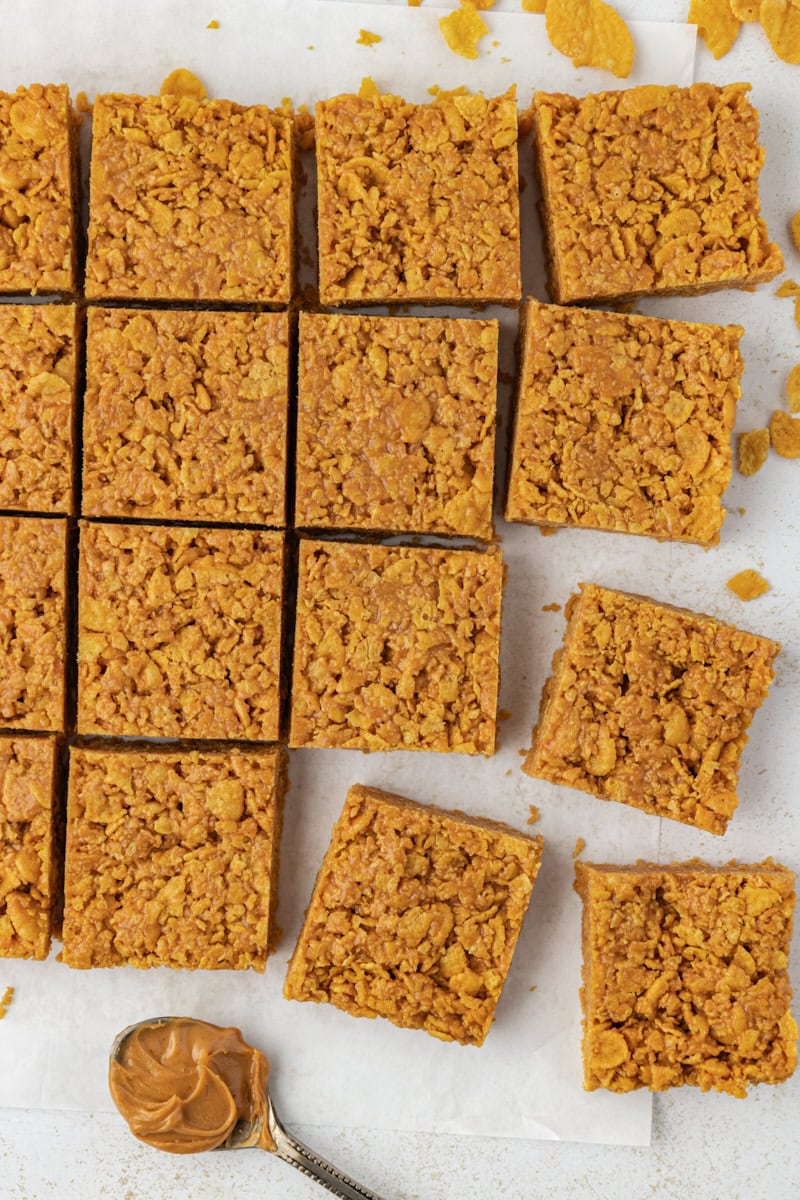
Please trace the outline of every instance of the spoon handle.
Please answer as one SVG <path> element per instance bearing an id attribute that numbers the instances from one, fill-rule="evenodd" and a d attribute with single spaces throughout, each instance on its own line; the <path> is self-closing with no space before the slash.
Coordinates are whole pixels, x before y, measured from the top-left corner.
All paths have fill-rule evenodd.
<path id="1" fill-rule="evenodd" d="M 270 1124 L 270 1131 L 275 1142 L 277 1156 L 303 1172 L 342 1200 L 382 1200 L 377 1194 L 357 1183 L 331 1164 L 300 1142 L 273 1118 Z"/>

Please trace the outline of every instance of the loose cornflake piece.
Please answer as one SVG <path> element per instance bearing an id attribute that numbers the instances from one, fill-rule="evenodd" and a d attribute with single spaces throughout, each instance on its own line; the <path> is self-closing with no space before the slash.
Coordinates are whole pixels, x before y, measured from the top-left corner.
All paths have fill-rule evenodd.
<path id="1" fill-rule="evenodd" d="M 786 390 L 789 403 L 789 411 L 794 414 L 800 412 L 800 364 L 792 368 L 787 378 L 786 385 Z"/>
<path id="2" fill-rule="evenodd" d="M 520 339 L 522 352 L 505 515 L 506 520 L 545 525 L 565 524 L 710 545 L 717 542 L 725 513 L 721 500 L 733 469 L 730 440 L 743 365 L 738 348 L 742 327 L 690 323 L 541 304 L 531 299 L 523 309 Z"/>
<path id="3" fill-rule="evenodd" d="M 10 93 L 0 92 L 0 293 L 74 292 L 76 288 L 76 245 L 78 218 L 77 121 L 66 85 L 36 85 Z"/>
<path id="4" fill-rule="evenodd" d="M 295 523 L 299 527 L 384 532 L 437 533 L 491 539 L 494 460 L 498 326 L 493 320 L 303 314 L 300 318 Z"/>
<path id="5" fill-rule="evenodd" d="M 353 1016 L 384 1017 L 403 1028 L 421 1029 L 441 1040 L 481 1046 L 490 1028 L 539 868 L 544 841 L 494 821 L 450 812 L 357 784 L 351 787 L 319 872 L 303 926 L 287 972 L 283 995 L 289 999 L 331 1003 Z"/>
<path id="6" fill-rule="evenodd" d="M 551 676 L 543 688 L 538 723 L 522 770 L 528 774 L 722 835 L 738 803 L 736 788 L 740 758 L 751 720 L 766 697 L 780 645 L 767 638 L 744 632 L 705 615 L 592 584 L 582 584 L 580 593 L 571 598 L 565 610 L 568 622 L 563 647 L 554 657 Z"/>
<path id="7" fill-rule="evenodd" d="M 65 728 L 65 710 L 67 519 L 3 516 L 0 520 L 0 725 L 14 729 L 59 732 Z"/>
<path id="8" fill-rule="evenodd" d="M 163 81 L 160 88 L 160 96 L 175 96 L 186 97 L 198 100 L 206 99 L 207 93 L 205 87 L 200 79 L 192 72 L 184 67 L 173 70 Z"/>
<path id="9" fill-rule="evenodd" d="M 396 96 L 379 94 L 371 88 L 366 96 L 344 95 L 316 104 L 320 280 L 320 299 L 326 305 L 396 302 L 515 303 L 521 295 L 516 96 L 513 89 L 499 97 L 441 93 L 429 105 L 413 105 Z"/>
<path id="10" fill-rule="evenodd" d="M 89 310 L 87 340 L 87 383 L 84 401 L 83 435 L 82 514 L 100 516 L 279 525 L 285 524 L 286 446 L 287 442 L 289 321 L 286 313 L 211 312 L 93 307 Z"/>
<path id="11" fill-rule="evenodd" d="M 503 562 L 499 551 L 456 550 L 303 540 L 300 544 L 296 626 L 291 706 L 290 745 L 371 750 L 421 750 L 491 755 L 495 750 Z"/>
<path id="12" fill-rule="evenodd" d="M 793 217 L 790 223 L 790 230 L 794 244 L 798 251 L 800 251 L 800 210 Z"/>
<path id="13" fill-rule="evenodd" d="M 792 459 L 800 457 L 800 418 L 794 418 L 782 410 L 776 410 L 772 415 L 769 426 L 771 444 L 779 455 L 785 458 Z"/>
<path id="14" fill-rule="evenodd" d="M 757 598 L 771 589 L 769 584 L 755 569 L 745 569 L 728 579 L 726 585 L 740 600 L 747 601 Z"/>
<path id="15" fill-rule="evenodd" d="M 76 402 L 77 310 L 74 305 L 5 305 L 0 308 L 0 509 L 73 514 L 74 436 Z"/>
<path id="16" fill-rule="evenodd" d="M 784 281 L 776 290 L 775 295 L 781 298 L 796 298 L 800 297 L 800 286 L 793 280 L 789 279 Z"/>
<path id="17" fill-rule="evenodd" d="M 696 24 L 700 35 L 715 59 L 721 58 L 731 49 L 737 38 L 741 22 L 733 12 L 730 0 L 691 0 L 687 19 L 689 23 Z"/>
<path id="18" fill-rule="evenodd" d="M 71 750 L 67 823 L 63 962 L 74 968 L 119 966 L 263 970 L 275 940 L 279 843 L 287 773 L 285 752 L 276 749 L 212 751 L 108 747 Z"/>
<path id="19" fill-rule="evenodd" d="M 294 264 L 294 128 L 289 116 L 261 105 L 245 107 L 226 100 L 206 100 L 184 95 L 143 96 L 111 94 L 94 99 L 86 293 L 91 299 L 128 299 L 157 301 L 251 302 L 286 306 L 292 300 Z"/>
<path id="20" fill-rule="evenodd" d="M 439 20 L 440 29 L 449 48 L 455 53 L 467 59 L 478 59 L 478 43 L 489 31 L 488 26 L 478 14 L 476 4 L 468 0 L 461 0 L 461 6 Z"/>
<path id="21" fill-rule="evenodd" d="M 0 957 L 17 957 L 44 960 L 49 953 L 54 911 L 56 872 L 56 850 L 54 825 L 57 745 L 55 737 L 9 736 L 0 737 Z"/>
<path id="22" fill-rule="evenodd" d="M 552 44 L 558 51 L 571 59 L 575 67 L 587 66 L 608 70 L 621 79 L 629 75 L 634 59 L 634 43 L 627 25 L 615 10 L 602 0 L 548 0 L 545 11 L 547 34 Z"/>
<path id="23" fill-rule="evenodd" d="M 782 61 L 792 64 L 800 64 L 800 7 L 795 0 L 761 0 L 759 11 L 759 19 L 776 54 Z"/>
<path id="24" fill-rule="evenodd" d="M 583 901 L 583 1044 L 584 1088 L 627 1092 L 644 1086 L 656 1092 L 687 1084 L 744 1098 L 749 1085 L 779 1082 L 789 1077 L 797 1065 L 797 1025 L 789 1008 L 792 994 L 788 966 L 795 898 L 793 872 L 769 860 L 759 864 L 715 867 L 696 860 L 667 866 L 645 863 L 628 866 L 577 862 L 575 888 Z"/>
<path id="25" fill-rule="evenodd" d="M 371 46 L 383 41 L 382 36 L 364 29 L 360 29 L 358 38 L 357 38 L 355 43 L 366 46 Z"/>
<path id="26" fill-rule="evenodd" d="M 284 564 L 284 538 L 280 533 L 238 529 L 83 523 L 81 528 L 78 597 L 78 730 L 82 733 L 153 737 L 217 738 L 273 741 L 278 739 Z"/>
<path id="27" fill-rule="evenodd" d="M 766 428 L 761 428 L 739 434 L 737 441 L 737 465 L 739 473 L 745 476 L 751 476 L 757 473 L 767 460 L 770 443 L 770 431 Z"/>
<path id="28" fill-rule="evenodd" d="M 765 153 L 758 143 L 758 115 L 747 98 L 749 84 L 714 85 L 701 82 L 685 89 L 652 85 L 576 98 L 565 95 L 537 93 L 533 99 L 536 157 L 542 190 L 542 209 L 549 256 L 549 290 L 555 302 L 611 301 L 651 294 L 695 294 L 723 287 L 742 287 L 769 281 L 784 268 L 780 248 L 769 241 L 759 208 L 758 177 Z"/>

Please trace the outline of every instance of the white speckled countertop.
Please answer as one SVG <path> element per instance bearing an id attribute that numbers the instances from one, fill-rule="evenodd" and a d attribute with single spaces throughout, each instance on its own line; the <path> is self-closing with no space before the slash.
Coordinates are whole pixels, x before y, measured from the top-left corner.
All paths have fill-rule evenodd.
<path id="1" fill-rule="evenodd" d="M 524 1200 L 547 1196 L 572 1200 L 691 1196 L 695 1200 L 786 1200 L 800 1195 L 799 1123 L 800 1075 L 780 1087 L 755 1089 L 745 1102 L 688 1089 L 655 1097 L 651 1146 L 619 1146 L 296 1125 L 298 1136 L 388 1200 L 462 1200 L 466 1197 Z M 666 821 L 659 824 L 661 860 L 703 855 L 717 862 L 733 857 L 753 861 L 771 854 L 800 871 L 800 819 L 796 787 L 800 722 L 800 554 L 797 549 L 800 466 L 772 457 L 755 480 L 735 476 L 726 498 L 729 514 L 719 549 L 677 551 L 632 539 L 568 532 L 543 542 L 531 531 L 534 566 L 516 556 L 517 539 L 501 524 L 511 570 L 508 604 L 532 590 L 534 615 L 546 601 L 563 600 L 564 556 L 579 556 L 580 574 L 684 602 L 785 641 L 776 686 L 755 724 L 742 775 L 743 802 L 722 841 Z M 4 1109 L 0 1111 L 0 1200 L 180 1200 L 244 1200 L 264 1196 L 309 1200 L 324 1193 L 289 1167 L 258 1152 L 176 1159 L 136 1144 L 116 1115 Z M 791 246 L 786 223 L 800 203 L 800 68 L 779 64 L 758 27 L 744 27 L 734 50 L 718 63 L 698 43 L 695 78 L 719 82 L 751 80 L 768 157 L 761 184 L 763 210 L 772 236 L 784 249 L 788 276 L 800 280 L 800 255 Z M 772 284 L 755 293 L 720 293 L 688 301 L 648 301 L 645 312 L 745 324 L 745 371 L 738 427 L 763 425 L 774 408 L 786 405 L 782 385 L 790 367 L 800 360 L 800 336 L 789 301 L 776 299 Z M 563 629 L 561 617 L 543 616 L 534 631 L 539 643 L 525 683 L 505 673 L 502 703 L 514 713 L 502 732 L 505 745 L 525 746 L 546 662 Z M 724 580 L 745 566 L 756 566 L 771 580 L 773 592 L 745 607 L 725 593 Z M 617 9 L 631 19 L 684 20 L 689 0 L 618 0 Z M 547 810 L 556 790 L 519 777 L 517 808 L 510 818 L 523 826 L 527 803 L 539 803 L 543 816 L 536 830 L 548 835 Z M 25 40 L 26 3 L 3 0 L 0 10 L 1 59 L 16 35 Z M 308 7 L 320 53 L 334 1 L 296 0 Z M 576 835 L 601 802 L 571 794 Z M 225 0 L 207 0 L 192 19 L 225 21 Z M 112 31 L 123 0 L 107 0 L 104 35 Z M 516 74 L 521 91 L 547 81 L 528 79 L 522 61 Z M 86 1012 L 86 1027 L 74 1029 L 77 1046 L 90 1036 L 93 1014 Z M 795 936 L 792 978 L 800 988 L 800 946 Z M 268 24 L 270 0 L 253 0 L 253 11 Z M 395 782 L 411 788 L 412 769 L 399 765 Z M 369 69 L 380 81 L 380 58 L 370 50 Z M 370 28 L 380 32 L 380 1 Z M 9 80 L 1 65 L 3 88 L 29 79 Z M 280 28 L 270 34 L 279 53 Z M 517 9 L 517 0 L 505 0 L 501 7 Z M 559 847 L 567 864 L 571 845 Z M 181 64 L 164 57 L 165 69 Z"/>

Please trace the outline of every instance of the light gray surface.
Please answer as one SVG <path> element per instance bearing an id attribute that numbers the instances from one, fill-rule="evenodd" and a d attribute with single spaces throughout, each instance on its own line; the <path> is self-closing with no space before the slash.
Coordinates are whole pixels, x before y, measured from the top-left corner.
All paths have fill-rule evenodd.
<path id="1" fill-rule="evenodd" d="M 800 1193 L 800 1161 L 797 1150 L 800 1091 L 797 1078 L 782 1087 L 756 1089 L 745 1102 L 688 1090 L 656 1097 L 652 1146 L 641 1148 L 297 1127 L 298 1134 L 314 1148 L 389 1200 L 415 1197 L 438 1200 L 496 1196 L 516 1200 L 547 1196 L 581 1200 L 689 1196 L 702 1200 L 788 1200 Z M 752 859 L 772 852 L 797 870 L 800 865 L 796 791 L 798 734 L 800 730 L 797 530 L 798 465 L 773 458 L 757 480 L 735 478 L 726 501 L 731 512 L 719 551 L 691 552 L 696 568 L 696 594 L 685 599 L 766 634 L 779 626 L 786 643 L 778 685 L 754 729 L 742 781 L 745 800 L 723 842 L 665 822 L 661 829 L 661 857 L 667 859 L 694 854 Z M 270 1196 L 299 1200 L 325 1194 L 284 1165 L 260 1153 L 175 1160 L 136 1144 L 114 1116 L 5 1111 L 0 1122 L 0 1200 L 43 1200 L 47 1197 L 128 1200 L 189 1197 L 205 1200 Z M 696 77 L 719 82 L 743 78 L 753 80 L 768 157 L 761 189 L 770 231 L 786 251 L 788 275 L 800 280 L 800 255 L 789 249 L 786 220 L 800 205 L 799 69 L 777 65 L 759 29 L 745 28 L 733 53 L 716 64 L 700 46 Z M 800 359 L 800 339 L 789 300 L 776 301 L 769 286 L 756 295 L 722 294 L 690 302 L 650 302 L 648 312 L 722 321 L 739 320 L 748 327 L 743 347 L 747 363 L 739 428 L 762 424 L 783 401 L 781 387 L 788 368 Z M 765 600 L 741 609 L 724 595 L 724 579 L 738 568 L 758 565 L 777 587 Z M 616 6 L 629 17 L 683 19 L 688 3 L 674 0 L 621 2 Z M 608 538 L 606 581 L 619 562 L 631 575 L 638 573 L 620 539 Z M 650 590 L 669 599 L 673 560 L 668 554 Z M 549 555 L 579 534 L 562 534 L 535 547 L 543 572 Z M 558 598 L 540 581 L 535 605 Z M 546 808 L 549 793 L 543 784 L 529 799 Z M 209 6 L 208 18 L 224 19 L 224 2 Z M 586 569 L 597 576 L 602 563 L 592 554 Z M 798 985 L 796 937 L 792 974 Z M 784 534 L 777 543 L 772 534 L 778 522 Z M 546 636 L 560 634 L 557 617 Z M 88 1035 L 76 1028 L 76 1042 Z"/>

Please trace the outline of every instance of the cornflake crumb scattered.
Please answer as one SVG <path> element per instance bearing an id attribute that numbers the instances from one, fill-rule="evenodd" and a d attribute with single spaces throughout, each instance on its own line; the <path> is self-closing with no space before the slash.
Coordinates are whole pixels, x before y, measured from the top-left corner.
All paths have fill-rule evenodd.
<path id="1" fill-rule="evenodd" d="M 531 825 L 537 822 L 540 817 L 540 811 L 538 807 L 534 805 L 529 806 L 530 815 L 527 821 L 527 824 Z"/>
<path id="2" fill-rule="evenodd" d="M 553 602 L 542 606 L 542 612 L 552 612 L 556 613 L 561 611 L 561 604 Z"/>
<path id="3" fill-rule="evenodd" d="M 776 290 L 776 296 L 783 298 L 790 297 L 800 297 L 800 286 L 793 279 L 787 279 Z"/>
<path id="4" fill-rule="evenodd" d="M 504 722 L 509 720 L 513 716 L 510 710 L 503 708 L 498 711 L 497 718 L 498 723 Z"/>
<path id="5" fill-rule="evenodd" d="M 586 845 L 585 841 L 582 837 L 578 837 L 575 844 L 572 854 L 573 859 L 577 859 L 582 853 Z"/>
<path id="6" fill-rule="evenodd" d="M 163 81 L 160 88 L 160 95 L 166 95 L 187 97 L 199 100 L 204 100 L 208 96 L 204 85 L 194 73 L 184 68 L 180 68 L 171 72 Z"/>
<path id="7" fill-rule="evenodd" d="M 771 589 L 769 584 L 755 569 L 746 569 L 729 578 L 726 585 L 741 601 L 747 601 L 757 598 Z"/>
<path id="8" fill-rule="evenodd" d="M 800 362 L 789 373 L 786 384 L 786 390 L 789 403 L 789 410 L 792 414 L 800 412 Z"/>
<path id="9" fill-rule="evenodd" d="M 535 992 L 537 988 L 537 985 L 531 985 L 529 989 L 530 992 Z"/>
<path id="10" fill-rule="evenodd" d="M 800 418 L 796 419 L 781 410 L 776 410 L 770 419 L 769 430 L 772 445 L 778 454 L 785 458 L 794 459 L 800 457 Z"/>
<path id="11" fill-rule="evenodd" d="M 3 1019 L 6 1015 L 13 999 L 15 990 L 13 986 L 6 987 L 2 996 L 0 999 L 0 1019 Z"/>
<path id="12" fill-rule="evenodd" d="M 362 78 L 358 93 L 358 97 L 363 100 L 370 99 L 374 99 L 380 95 L 379 89 L 375 82 L 370 75 Z"/>
<path id="13" fill-rule="evenodd" d="M 626 78 L 631 70 L 634 58 L 634 43 L 627 25 L 615 10 L 602 0 L 549 0 L 545 10 L 547 34 L 554 48 L 571 59 L 575 67 L 589 66 L 609 70 L 618 78 Z"/>
<path id="14" fill-rule="evenodd" d="M 757 473 L 766 461 L 770 444 L 770 430 L 765 428 L 760 428 L 739 434 L 737 442 L 737 465 L 739 473 L 745 476 L 751 476 Z"/>
<path id="15" fill-rule="evenodd" d="M 206 28 L 215 30 L 220 28 L 220 24 L 218 20 L 214 19 L 208 23 Z"/>
<path id="16" fill-rule="evenodd" d="M 741 506 L 737 508 L 737 511 L 740 516 L 744 516 L 746 513 L 747 509 Z"/>
<path id="17" fill-rule="evenodd" d="M 542 525 L 538 527 L 540 535 L 544 537 L 549 537 L 557 533 L 559 528 L 558 526 L 552 526 Z"/>
<path id="18" fill-rule="evenodd" d="M 359 35 L 356 40 L 356 44 L 367 46 L 371 46 L 382 41 L 382 36 L 362 28 L 359 31 Z"/>
<path id="19" fill-rule="evenodd" d="M 453 52 L 465 58 L 474 60 L 478 58 L 478 43 L 489 31 L 487 26 L 479 15 L 475 6 L 467 0 L 462 0 L 462 6 L 439 20 L 440 29 L 447 44 Z"/>
<path id="20" fill-rule="evenodd" d="M 75 101 L 75 105 L 78 112 L 82 114 L 91 113 L 92 107 L 85 91 L 80 91 L 77 95 Z"/>
<path id="21" fill-rule="evenodd" d="M 689 23 L 697 25 L 699 34 L 715 59 L 721 58 L 731 49 L 738 35 L 741 22 L 732 10 L 730 0 L 691 0 L 687 19 Z"/>
<path id="22" fill-rule="evenodd" d="M 800 252 L 800 209 L 791 220 L 790 227 L 792 238 L 795 246 Z"/>

